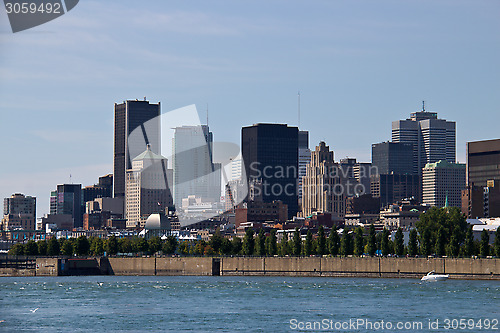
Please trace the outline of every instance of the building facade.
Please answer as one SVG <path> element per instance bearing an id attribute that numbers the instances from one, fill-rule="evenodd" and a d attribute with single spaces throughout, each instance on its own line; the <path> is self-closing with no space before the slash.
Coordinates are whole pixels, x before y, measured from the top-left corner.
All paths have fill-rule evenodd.
<path id="1" fill-rule="evenodd" d="M 415 199 L 419 202 L 420 188 L 419 175 L 415 175 L 383 174 L 371 176 L 371 193 L 374 198 L 379 198 L 381 207 L 385 207 L 390 204 L 406 199 Z"/>
<path id="2" fill-rule="evenodd" d="M 127 223 L 127 228 L 143 227 L 147 219 L 151 214 L 157 213 L 165 214 L 173 204 L 171 193 L 168 184 L 169 172 L 167 168 L 167 159 L 152 152 L 149 145 L 146 151 L 132 160 L 132 169 L 127 170 L 126 179 L 125 212 Z"/>
<path id="3" fill-rule="evenodd" d="M 148 101 L 128 100 L 120 104 L 114 104 L 114 110 L 114 197 L 125 197 L 125 184 L 126 170 L 132 169 L 131 160 L 143 152 L 146 145 L 150 145 L 152 152 L 160 155 L 161 149 L 160 107 L 160 103 L 151 105 Z"/>
<path id="4" fill-rule="evenodd" d="M 31 230 L 36 230 L 36 197 L 26 196 L 20 193 L 17 193 L 8 198 L 4 198 L 4 209 L 1 229 L 4 231 L 16 229 Z"/>
<path id="5" fill-rule="evenodd" d="M 255 124 L 255 125 L 242 128 L 242 153 L 247 180 L 249 184 L 249 193 L 251 188 L 250 183 L 257 180 L 261 181 L 261 193 L 256 193 L 256 196 L 261 198 L 265 202 L 281 201 L 288 206 L 288 217 L 290 218 L 296 215 L 298 211 L 298 127 L 290 127 L 285 124 Z"/>
<path id="6" fill-rule="evenodd" d="M 299 167 L 298 176 L 298 198 L 300 204 L 302 197 L 302 179 L 306 174 L 306 169 L 311 159 L 311 151 L 309 148 L 309 131 L 298 131 L 298 163 Z"/>
<path id="7" fill-rule="evenodd" d="M 307 167 L 306 171 L 306 175 L 303 180 L 302 216 L 306 217 L 311 216 L 314 212 L 325 213 L 331 213 L 339 218 L 345 216 L 345 199 L 343 181 L 338 165 L 334 160 L 334 154 L 324 142 L 320 143 L 311 154 L 311 161 Z"/>
<path id="8" fill-rule="evenodd" d="M 461 196 L 462 192 L 466 187 L 466 168 L 465 164 L 450 163 L 446 161 L 437 161 L 439 162 L 427 164 L 423 170 L 422 179 L 422 203 L 432 206 L 441 207 L 449 206 L 450 207 L 461 207 Z"/>
<path id="9" fill-rule="evenodd" d="M 180 208 L 182 205 L 182 199 L 192 195 L 203 198 L 205 201 L 220 202 L 221 192 L 221 164 L 213 162 L 213 135 L 206 124 L 197 126 L 185 126 L 174 128 L 173 151 L 173 182 L 174 202 L 176 207 Z"/>
<path id="10" fill-rule="evenodd" d="M 456 161 L 456 122 L 438 119 L 436 112 L 426 112 L 424 106 L 422 111 L 411 113 L 410 118 L 405 120 L 400 120 L 392 122 L 392 141 L 395 142 L 409 143 L 413 145 L 413 173 L 421 175 L 423 169 L 427 163 L 432 163 L 443 160 L 453 163 Z"/>
<path id="11" fill-rule="evenodd" d="M 416 174 L 414 169 L 413 160 L 413 144 L 405 142 L 381 142 L 383 143 L 372 144 L 372 165 L 378 174 L 388 174 L 392 173 L 399 174 Z"/>
<path id="12" fill-rule="evenodd" d="M 82 191 L 81 184 L 61 184 L 57 186 L 56 209 L 55 214 L 67 214 L 71 215 L 74 221 L 73 225 L 75 228 L 79 228 L 83 226 L 83 220 L 84 204 L 82 196 Z"/>

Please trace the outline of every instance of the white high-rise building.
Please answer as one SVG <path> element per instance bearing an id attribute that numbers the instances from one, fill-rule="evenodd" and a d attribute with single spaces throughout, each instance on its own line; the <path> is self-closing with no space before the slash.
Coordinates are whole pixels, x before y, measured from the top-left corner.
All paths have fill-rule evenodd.
<path id="1" fill-rule="evenodd" d="M 182 205 L 182 200 L 193 195 L 200 198 L 207 202 L 220 202 L 221 190 L 221 163 L 213 163 L 213 135 L 206 124 L 198 126 L 185 126 L 174 128 L 173 149 L 173 173 L 174 203 L 179 209 Z"/>
<path id="2" fill-rule="evenodd" d="M 431 206 L 442 207 L 448 206 L 451 207 L 461 207 L 462 201 L 462 192 L 466 187 L 466 164 L 461 164 L 451 163 L 444 161 L 437 161 L 439 162 L 427 164 L 423 170 L 422 179 L 422 186 L 423 190 L 422 194 L 423 200 L 423 204 L 427 204 Z"/>
<path id="3" fill-rule="evenodd" d="M 151 214 L 159 213 L 165 214 L 167 208 L 172 206 L 173 202 L 170 190 L 168 185 L 172 177 L 172 170 L 167 169 L 168 162 L 166 158 L 151 151 L 150 146 L 148 146 L 146 151 L 132 160 L 132 169 L 127 170 L 126 176 L 125 201 L 125 215 L 127 220 L 126 224 L 127 228 L 139 227 L 143 227 L 147 219 Z"/>

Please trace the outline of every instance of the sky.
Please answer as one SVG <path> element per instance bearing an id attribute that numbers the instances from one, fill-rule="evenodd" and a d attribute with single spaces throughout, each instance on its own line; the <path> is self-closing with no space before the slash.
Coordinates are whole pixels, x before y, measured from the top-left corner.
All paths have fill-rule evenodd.
<path id="1" fill-rule="evenodd" d="M 151 102 L 162 102 L 162 113 L 195 104 L 202 120 L 209 109 L 209 125 L 216 141 L 240 143 L 241 127 L 260 122 L 298 124 L 298 90 L 300 94 L 300 129 L 309 131 L 311 149 L 322 140 L 330 146 L 337 160 L 349 156 L 364 162 L 371 160 L 371 144 L 391 139 L 391 121 L 408 118 L 410 113 L 420 110 L 424 99 L 427 111 L 438 112 L 438 117 L 457 122 L 457 160 L 465 163 L 465 146 L 468 141 L 499 138 L 500 110 L 500 2 L 495 0 L 412 0 L 346 1 L 332 0 L 172 1 L 82 0 L 72 11 L 50 22 L 22 32 L 12 33 L 5 10 L 0 10 L 0 199 L 18 192 L 37 197 L 38 216 L 49 212 L 49 194 L 58 184 L 73 182 L 88 186 L 97 182 L 98 177 L 113 172 L 113 106 L 127 99 L 147 99 Z"/>

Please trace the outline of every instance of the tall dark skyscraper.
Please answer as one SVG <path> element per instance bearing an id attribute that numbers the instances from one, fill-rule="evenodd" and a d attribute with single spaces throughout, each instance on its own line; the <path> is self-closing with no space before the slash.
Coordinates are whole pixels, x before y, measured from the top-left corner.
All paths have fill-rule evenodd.
<path id="1" fill-rule="evenodd" d="M 146 150 L 148 143 L 152 152 L 159 155 L 161 151 L 160 107 L 160 103 L 156 104 L 150 104 L 149 101 L 128 100 L 120 104 L 115 104 L 114 157 L 114 197 L 121 197 L 125 196 L 125 188 L 126 170 L 132 169 L 131 160 Z M 130 136 L 134 132 L 133 140 L 129 140 Z"/>
<path id="2" fill-rule="evenodd" d="M 434 163 L 440 160 L 455 163 L 456 159 L 456 123 L 442 119 L 437 119 L 437 113 L 433 112 L 426 112 L 424 106 L 422 111 L 411 113 L 410 118 L 405 120 L 400 120 L 392 122 L 392 141 L 409 143 L 413 144 L 413 153 L 414 173 L 421 175 L 423 169 L 427 163 Z"/>
<path id="3" fill-rule="evenodd" d="M 297 189 L 298 177 L 298 127 L 290 127 L 285 124 L 257 124 L 255 125 L 242 128 L 242 154 L 246 171 L 247 180 L 250 181 L 258 179 L 262 180 L 262 193 L 261 197 L 264 202 L 271 202 L 275 200 L 279 200 L 288 205 L 288 213 L 289 217 L 295 216 L 298 210 L 298 193 Z"/>
<path id="4" fill-rule="evenodd" d="M 400 142 L 381 142 L 383 143 L 372 144 L 372 166 L 375 167 L 379 174 L 389 174 L 393 173 L 398 174 L 415 174 L 413 162 L 413 144 Z"/>
<path id="5" fill-rule="evenodd" d="M 62 184 L 57 186 L 57 195 L 56 210 L 56 214 L 67 214 L 71 215 L 74 221 L 74 228 L 83 227 L 83 208 L 82 191 L 81 184 Z"/>

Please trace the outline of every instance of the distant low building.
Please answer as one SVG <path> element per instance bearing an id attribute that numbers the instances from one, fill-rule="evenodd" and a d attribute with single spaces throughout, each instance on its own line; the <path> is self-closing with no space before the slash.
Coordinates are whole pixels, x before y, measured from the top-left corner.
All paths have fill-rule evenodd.
<path id="1" fill-rule="evenodd" d="M 15 193 L 10 197 L 4 199 L 4 210 L 1 230 L 7 231 L 8 230 L 18 229 L 29 230 L 35 230 L 36 224 L 36 198 L 19 193 Z"/>
<path id="2" fill-rule="evenodd" d="M 279 201 L 268 202 L 256 201 L 251 201 L 241 204 L 235 211 L 235 223 L 237 228 L 241 224 L 247 222 L 265 222 L 269 221 L 273 222 L 282 221 L 287 221 L 288 211 L 287 205 Z"/>

